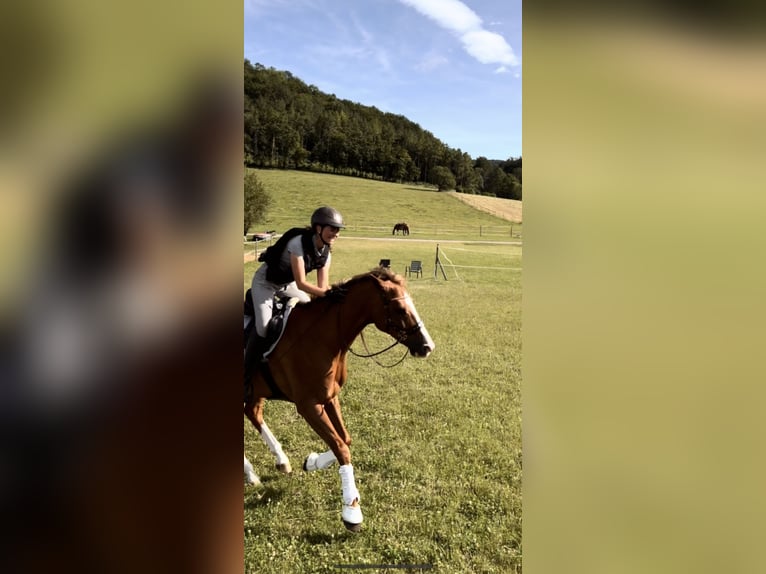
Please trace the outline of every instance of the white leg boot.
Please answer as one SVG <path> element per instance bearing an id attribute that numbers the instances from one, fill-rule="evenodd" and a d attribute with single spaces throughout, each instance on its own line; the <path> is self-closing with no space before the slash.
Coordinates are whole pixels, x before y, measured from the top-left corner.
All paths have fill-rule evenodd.
<path id="1" fill-rule="evenodd" d="M 285 474 L 290 474 L 292 470 L 289 460 L 283 451 L 281 445 L 274 436 L 266 424 L 262 422 L 261 427 L 261 437 L 269 449 L 276 458 L 276 468 L 281 472 Z"/>
<path id="2" fill-rule="evenodd" d="M 360 503 L 360 496 L 355 484 L 353 466 L 350 464 L 340 466 L 339 471 L 341 477 L 342 489 L 342 499 L 343 503 L 342 512 L 342 519 L 346 528 L 357 533 L 361 528 L 361 524 L 363 519 Z"/>
<path id="3" fill-rule="evenodd" d="M 305 460 L 303 466 L 304 471 L 308 471 L 309 472 L 328 468 L 337 460 L 334 454 L 330 449 L 322 454 L 318 454 L 314 452 L 310 453 Z"/>
<path id="4" fill-rule="evenodd" d="M 252 466 L 248 459 L 243 454 L 244 458 L 244 471 L 245 483 L 257 486 L 261 485 L 261 483 L 258 476 L 256 475 Z"/>

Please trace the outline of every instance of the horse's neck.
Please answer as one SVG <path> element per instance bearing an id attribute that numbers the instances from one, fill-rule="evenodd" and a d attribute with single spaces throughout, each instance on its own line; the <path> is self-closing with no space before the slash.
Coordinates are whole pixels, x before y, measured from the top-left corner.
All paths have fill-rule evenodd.
<path id="1" fill-rule="evenodd" d="M 360 283 L 349 290 L 345 301 L 341 304 L 337 306 L 340 317 L 339 323 L 340 337 L 343 342 L 344 349 L 347 349 L 366 326 L 373 322 L 373 313 L 370 303 L 376 300 L 374 298 L 379 296 L 372 284 L 364 283 Z"/>
<path id="2" fill-rule="evenodd" d="M 307 309 L 308 316 L 301 316 L 307 327 L 302 330 L 300 336 L 315 337 L 315 333 L 320 332 L 324 334 L 336 333 L 336 336 L 323 336 L 322 339 L 331 345 L 337 344 L 340 351 L 346 351 L 365 327 L 374 321 L 374 305 L 381 301 L 380 295 L 372 279 L 366 281 L 362 281 L 349 287 L 345 300 L 341 303 L 330 303 L 328 308 L 320 305 L 312 306 Z"/>

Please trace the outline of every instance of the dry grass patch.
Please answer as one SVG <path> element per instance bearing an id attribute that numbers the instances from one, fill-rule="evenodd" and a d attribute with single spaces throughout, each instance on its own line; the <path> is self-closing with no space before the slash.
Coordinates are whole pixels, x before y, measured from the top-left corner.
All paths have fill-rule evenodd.
<path id="1" fill-rule="evenodd" d="M 459 193 L 453 191 L 448 194 L 454 197 L 476 209 L 504 219 L 508 221 L 522 223 L 522 201 L 502 198 L 484 196 Z"/>

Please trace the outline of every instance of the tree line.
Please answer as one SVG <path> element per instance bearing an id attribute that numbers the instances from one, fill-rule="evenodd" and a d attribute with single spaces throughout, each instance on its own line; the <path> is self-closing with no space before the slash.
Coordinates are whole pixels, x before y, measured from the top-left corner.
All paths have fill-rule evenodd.
<path id="1" fill-rule="evenodd" d="M 308 85 L 287 71 L 281 71 L 244 60 L 244 130 L 245 162 L 249 167 L 313 170 L 395 182 L 426 183 L 436 185 L 440 190 L 453 189 L 465 193 L 489 195 L 522 200 L 522 157 L 501 160 L 480 157 L 474 160 L 469 154 L 449 147 L 428 131 L 401 115 L 383 112 L 372 106 L 367 106 L 321 92 L 316 86 Z"/>

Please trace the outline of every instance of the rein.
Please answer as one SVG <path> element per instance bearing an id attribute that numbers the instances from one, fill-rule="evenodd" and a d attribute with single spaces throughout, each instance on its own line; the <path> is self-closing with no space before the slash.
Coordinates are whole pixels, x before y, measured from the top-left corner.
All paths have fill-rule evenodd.
<path id="1" fill-rule="evenodd" d="M 349 344 L 348 350 L 355 356 L 362 358 L 372 358 L 377 365 L 386 368 L 392 368 L 402 363 L 409 353 L 409 349 L 405 349 L 405 352 L 401 358 L 393 364 L 387 365 L 383 364 L 376 359 L 376 357 L 392 349 L 397 345 L 404 342 L 410 335 L 420 330 L 423 326 L 422 320 L 417 322 L 412 328 L 400 330 L 399 336 L 394 338 L 394 342 L 387 347 L 374 353 L 370 351 L 366 343 L 363 330 L 360 333 L 361 340 L 367 354 L 365 355 L 355 352 Z M 389 303 L 396 300 L 404 299 L 405 296 L 398 297 L 390 299 L 386 299 L 384 295 L 381 296 L 384 302 L 384 307 L 387 308 Z M 390 325 L 392 320 L 387 312 L 387 324 Z"/>
<path id="2" fill-rule="evenodd" d="M 409 353 L 409 349 L 405 349 L 403 356 L 399 360 L 392 364 L 386 365 L 377 360 L 376 357 L 392 349 L 397 345 L 400 344 L 400 340 L 395 340 L 392 344 L 385 348 L 374 353 L 371 353 L 366 343 L 363 331 L 359 334 L 365 350 L 368 354 L 365 355 L 356 353 L 349 345 L 349 351 L 355 356 L 362 358 L 372 358 L 377 365 L 384 368 L 391 368 L 396 366 L 403 362 Z"/>

